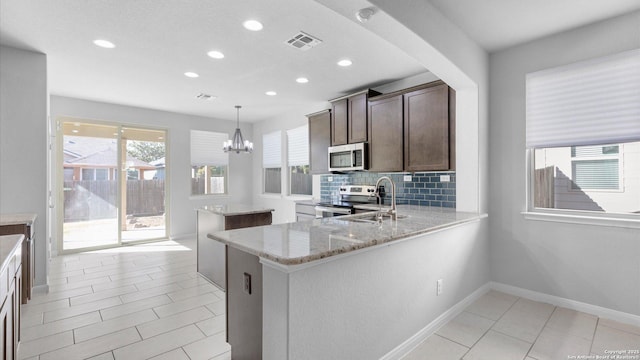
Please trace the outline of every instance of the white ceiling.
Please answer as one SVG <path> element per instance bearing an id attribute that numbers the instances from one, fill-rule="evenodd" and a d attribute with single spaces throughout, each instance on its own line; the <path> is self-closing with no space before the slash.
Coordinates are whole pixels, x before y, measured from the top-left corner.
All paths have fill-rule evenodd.
<path id="1" fill-rule="evenodd" d="M 335 12 L 313 0 L 206 0 L 111 0 L 107 1 L 47 0 L 0 0 L 0 44 L 47 53 L 49 90 L 53 94 L 232 120 L 235 116 L 234 104 L 242 105 L 241 121 L 259 121 L 277 116 L 292 108 L 309 108 L 309 112 L 317 110 L 328 100 L 368 86 L 379 85 L 427 71 L 412 58 L 366 30 L 366 26 Z M 640 8 L 640 0 L 440 0 L 428 0 L 488 51 L 492 51 Z M 306 53 L 289 47 L 283 43 L 300 30 L 320 38 L 324 42 Z M 249 32 L 240 25 L 248 18 L 260 20 L 264 25 L 262 32 Z M 116 49 L 98 48 L 91 42 L 99 37 L 116 43 Z M 205 53 L 214 49 L 224 52 L 226 56 L 223 60 L 210 59 Z M 198 100 L 194 97 L 201 92 L 219 97 L 211 102 Z M 350 68 L 340 68 L 335 63 L 342 58 L 350 58 L 354 63 Z M 309 77 L 310 83 L 302 85 L 294 81 L 299 76 Z M 194 79 L 183 76 L 186 71 L 197 72 L 201 77 Z M 366 6 L 365 0 L 350 0 L 349 5 Z M 264 94 L 272 89 L 279 94 L 273 98 Z"/>

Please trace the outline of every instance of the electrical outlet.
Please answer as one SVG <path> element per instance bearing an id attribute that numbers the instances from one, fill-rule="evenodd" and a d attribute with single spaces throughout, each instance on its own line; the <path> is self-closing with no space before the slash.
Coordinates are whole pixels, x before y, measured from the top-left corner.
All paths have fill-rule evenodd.
<path id="1" fill-rule="evenodd" d="M 247 273 L 244 273 L 243 282 L 243 291 L 248 294 L 250 295 L 251 293 L 251 275 Z"/>
<path id="2" fill-rule="evenodd" d="M 452 181 L 450 179 L 450 175 L 440 175 L 440 182 L 448 182 Z"/>
<path id="3" fill-rule="evenodd" d="M 332 176 L 328 176 L 327 179 L 328 182 L 333 182 L 333 177 Z"/>
<path id="4" fill-rule="evenodd" d="M 437 294 L 438 296 L 442 294 L 443 288 L 443 279 L 439 279 L 438 281 L 437 279 Z"/>
<path id="5" fill-rule="evenodd" d="M 411 182 L 412 180 L 412 176 L 410 175 L 404 175 L 404 182 Z"/>

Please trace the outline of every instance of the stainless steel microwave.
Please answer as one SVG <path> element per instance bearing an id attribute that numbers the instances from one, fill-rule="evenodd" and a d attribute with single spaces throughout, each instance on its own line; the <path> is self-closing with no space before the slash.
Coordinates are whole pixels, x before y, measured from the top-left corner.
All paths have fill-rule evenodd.
<path id="1" fill-rule="evenodd" d="M 367 143 L 356 143 L 351 144 L 328 147 L 328 157 L 329 171 L 336 172 L 367 170 L 368 168 L 368 164 Z"/>

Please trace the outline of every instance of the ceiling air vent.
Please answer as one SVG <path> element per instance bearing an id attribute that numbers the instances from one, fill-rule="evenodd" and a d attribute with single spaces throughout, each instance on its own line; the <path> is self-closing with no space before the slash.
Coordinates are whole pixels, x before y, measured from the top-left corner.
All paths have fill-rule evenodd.
<path id="1" fill-rule="evenodd" d="M 215 96 L 203 93 L 198 93 L 200 94 L 196 95 L 196 98 L 201 100 L 212 101 L 216 99 L 217 97 Z"/>
<path id="2" fill-rule="evenodd" d="M 321 43 L 322 40 L 301 31 L 285 42 L 288 44 L 288 45 L 300 50 L 305 51 Z"/>

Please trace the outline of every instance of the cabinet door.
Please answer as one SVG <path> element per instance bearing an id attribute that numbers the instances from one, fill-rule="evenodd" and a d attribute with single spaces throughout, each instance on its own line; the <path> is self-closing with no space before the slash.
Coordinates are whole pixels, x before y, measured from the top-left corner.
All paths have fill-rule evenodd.
<path id="1" fill-rule="evenodd" d="M 347 99 L 343 99 L 332 103 L 331 130 L 331 146 L 347 144 L 347 119 L 348 115 L 347 108 Z"/>
<path id="2" fill-rule="evenodd" d="M 369 117 L 368 121 L 369 135 L 369 170 L 378 172 L 387 171 L 403 171 L 403 98 L 401 94 L 393 97 L 369 102 Z"/>
<path id="3" fill-rule="evenodd" d="M 10 290 L 3 303 L 0 307 L 0 341 L 2 341 L 2 348 L 0 351 L 0 359 L 14 359 L 15 354 L 14 351 L 15 347 L 14 342 L 14 321 L 13 317 L 14 309 L 14 303 L 15 291 Z M 10 286 L 14 286 L 13 281 Z"/>
<path id="4" fill-rule="evenodd" d="M 404 94 L 404 151 L 404 171 L 426 171 L 449 170 L 449 132 L 448 85 L 438 85 Z"/>
<path id="5" fill-rule="evenodd" d="M 328 147 L 331 146 L 331 111 L 328 111 L 308 116 L 310 161 L 310 170 L 312 174 L 320 174 L 328 172 Z"/>
<path id="6" fill-rule="evenodd" d="M 355 95 L 348 98 L 348 143 L 352 143 L 367 142 L 367 101 L 368 97 L 366 92 L 361 94 Z"/>

